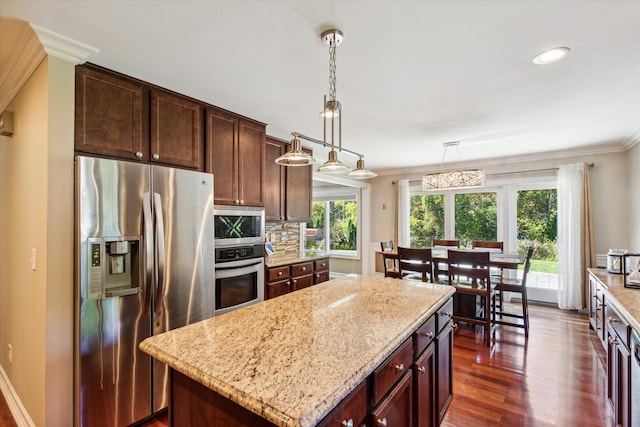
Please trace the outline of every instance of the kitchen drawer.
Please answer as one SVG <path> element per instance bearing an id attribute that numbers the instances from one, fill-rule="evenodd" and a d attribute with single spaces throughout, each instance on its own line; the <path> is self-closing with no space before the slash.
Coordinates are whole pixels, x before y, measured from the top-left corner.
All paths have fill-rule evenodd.
<path id="1" fill-rule="evenodd" d="M 383 398 L 396 382 L 404 375 L 406 371 L 411 369 L 411 365 L 413 360 L 413 351 L 412 340 L 411 338 L 401 345 L 399 349 L 374 371 L 373 380 L 373 387 L 372 404 L 375 405 Z"/>
<path id="2" fill-rule="evenodd" d="M 329 271 L 325 271 L 321 272 L 318 272 L 314 273 L 314 284 L 316 284 L 324 282 L 329 280 Z"/>
<path id="3" fill-rule="evenodd" d="M 438 333 L 449 323 L 453 316 L 453 298 L 450 298 L 437 312 L 437 329 Z"/>
<path id="4" fill-rule="evenodd" d="M 292 291 L 294 291 L 308 287 L 313 285 L 314 276 L 312 274 L 308 274 L 310 275 L 298 277 L 294 276 L 291 280 L 292 287 Z"/>
<path id="5" fill-rule="evenodd" d="M 267 280 L 268 282 L 279 281 L 281 280 L 289 277 L 289 267 L 287 264 L 286 266 L 278 267 L 273 267 L 268 269 L 268 276 Z"/>
<path id="6" fill-rule="evenodd" d="M 289 278 L 284 280 L 275 282 L 269 282 L 266 287 L 265 299 L 269 299 L 274 298 L 278 296 L 286 294 L 290 292 L 290 287 Z"/>
<path id="7" fill-rule="evenodd" d="M 317 272 L 329 271 L 329 259 L 320 259 L 322 260 L 318 260 L 314 261 L 314 271 Z"/>
<path id="8" fill-rule="evenodd" d="M 339 427 L 351 425 L 357 427 L 363 424 L 367 415 L 366 396 L 366 381 L 364 381 L 341 402 L 319 425 L 319 427 Z"/>
<path id="9" fill-rule="evenodd" d="M 626 347 L 630 349 L 630 328 L 628 324 L 614 308 L 611 304 L 610 304 L 605 307 L 606 313 L 606 318 L 607 324 L 613 328 Z"/>
<path id="10" fill-rule="evenodd" d="M 313 273 L 313 262 L 304 262 L 306 263 L 301 263 L 292 265 L 291 268 L 291 277 L 297 277 L 307 275 L 309 275 Z"/>
<path id="11" fill-rule="evenodd" d="M 415 335 L 414 340 L 414 358 L 418 358 L 421 354 L 433 340 L 435 338 L 436 320 L 436 316 L 431 316 L 418 330 Z"/>

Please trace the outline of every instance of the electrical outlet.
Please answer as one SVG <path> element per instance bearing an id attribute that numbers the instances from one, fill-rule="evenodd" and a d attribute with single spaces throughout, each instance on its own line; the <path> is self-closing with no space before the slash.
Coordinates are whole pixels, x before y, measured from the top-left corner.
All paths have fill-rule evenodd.
<path id="1" fill-rule="evenodd" d="M 281 237 L 280 240 L 282 241 L 286 241 L 287 239 L 287 233 L 286 231 L 282 231 L 281 233 Z"/>
<path id="2" fill-rule="evenodd" d="M 10 365 L 13 362 L 12 345 L 10 344 L 8 344 L 8 357 Z"/>

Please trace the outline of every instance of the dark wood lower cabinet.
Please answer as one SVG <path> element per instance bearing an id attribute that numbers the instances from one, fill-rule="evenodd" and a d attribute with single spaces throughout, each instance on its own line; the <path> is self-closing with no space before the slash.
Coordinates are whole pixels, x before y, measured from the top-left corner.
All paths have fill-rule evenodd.
<path id="1" fill-rule="evenodd" d="M 413 396 L 412 377 L 412 373 L 410 369 L 395 387 L 390 391 L 389 395 L 380 402 L 372 412 L 372 425 L 384 427 L 401 426 L 411 426 L 413 418 L 412 407 Z"/>
<path id="2" fill-rule="evenodd" d="M 444 327 L 436 338 L 436 349 L 437 353 L 436 360 L 436 365 L 437 369 L 436 376 L 436 387 L 437 391 L 436 398 L 436 402 L 438 413 L 438 425 L 442 421 L 453 396 L 452 358 L 453 354 L 453 330 L 450 321 Z"/>
<path id="3" fill-rule="evenodd" d="M 429 427 L 437 425 L 436 420 L 435 385 L 435 375 L 436 377 L 435 366 L 436 359 L 435 350 L 435 342 L 432 342 L 416 361 L 414 367 L 414 371 L 415 419 L 414 423 L 415 427 Z"/>

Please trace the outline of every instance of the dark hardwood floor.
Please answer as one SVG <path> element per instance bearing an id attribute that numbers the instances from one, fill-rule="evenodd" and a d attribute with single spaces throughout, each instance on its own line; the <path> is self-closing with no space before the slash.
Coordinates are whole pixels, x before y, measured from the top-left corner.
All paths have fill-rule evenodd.
<path id="1" fill-rule="evenodd" d="M 447 427 L 474 426 L 613 426 L 613 415 L 606 398 L 606 375 L 605 354 L 595 336 L 589 328 L 586 315 L 540 306 L 530 305 L 530 326 L 529 340 L 525 341 L 522 329 L 500 326 L 496 331 L 494 344 L 488 349 L 484 344 L 480 327 L 476 333 L 471 328 L 462 327 L 456 332 L 454 340 L 454 397 L 442 424 Z M 17 427 L 11 416 L 4 399 L 0 399 L 0 427 Z M 168 425 L 166 413 L 155 419 L 144 423 L 142 427 L 164 427 Z"/>

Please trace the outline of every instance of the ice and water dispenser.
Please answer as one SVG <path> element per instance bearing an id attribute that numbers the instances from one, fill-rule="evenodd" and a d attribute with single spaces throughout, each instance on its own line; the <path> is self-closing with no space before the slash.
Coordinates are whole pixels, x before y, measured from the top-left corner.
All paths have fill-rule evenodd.
<path id="1" fill-rule="evenodd" d="M 103 297 L 113 297 L 137 294 L 140 290 L 141 281 L 140 266 L 140 238 L 90 238 L 88 242 L 90 254 L 89 255 L 87 299 L 97 299 Z"/>

